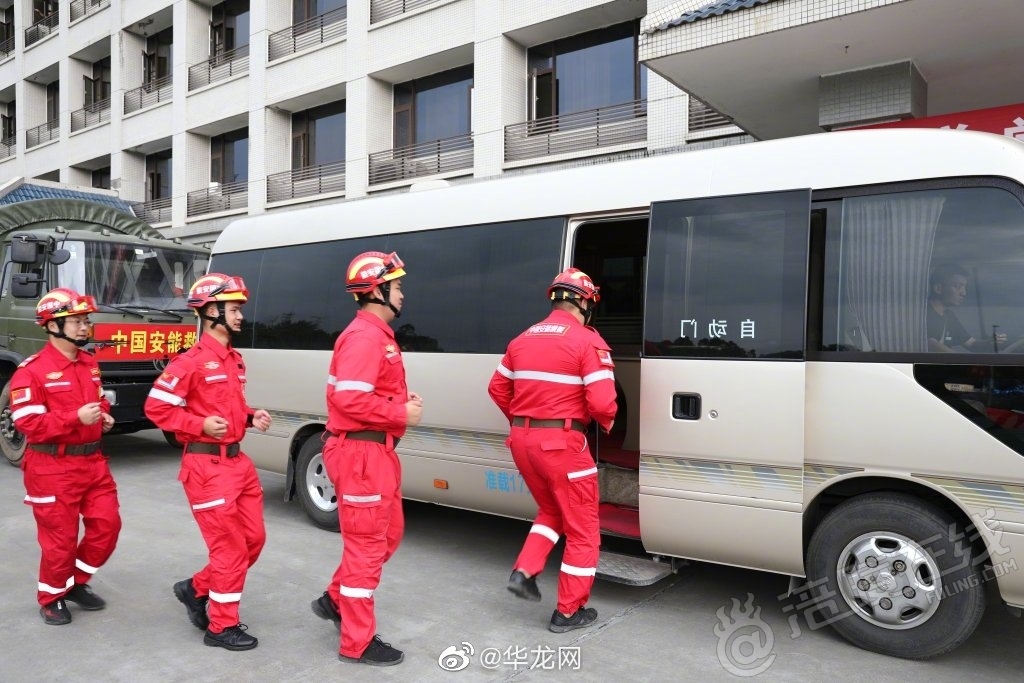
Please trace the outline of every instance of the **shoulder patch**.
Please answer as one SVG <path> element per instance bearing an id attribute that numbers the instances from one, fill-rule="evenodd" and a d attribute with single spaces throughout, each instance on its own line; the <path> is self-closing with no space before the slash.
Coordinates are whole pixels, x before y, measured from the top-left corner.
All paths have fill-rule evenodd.
<path id="1" fill-rule="evenodd" d="M 99 367 L 94 367 L 90 369 L 90 373 L 94 376 L 99 376 L 101 373 Z"/>
<path id="2" fill-rule="evenodd" d="M 614 367 L 614 363 L 610 351 L 607 349 L 596 349 L 598 359 L 601 364 L 610 367 Z"/>
<path id="3" fill-rule="evenodd" d="M 155 382 L 155 385 L 160 386 L 172 391 L 175 389 L 181 378 L 169 371 L 164 371 Z"/>
<path id="4" fill-rule="evenodd" d="M 31 363 L 37 358 L 38 354 L 33 355 L 28 357 L 21 362 L 17 367 L 24 367 Z"/>
<path id="5" fill-rule="evenodd" d="M 31 390 L 28 386 L 24 388 L 18 388 L 11 391 L 10 397 L 11 405 L 17 405 L 31 400 Z"/>

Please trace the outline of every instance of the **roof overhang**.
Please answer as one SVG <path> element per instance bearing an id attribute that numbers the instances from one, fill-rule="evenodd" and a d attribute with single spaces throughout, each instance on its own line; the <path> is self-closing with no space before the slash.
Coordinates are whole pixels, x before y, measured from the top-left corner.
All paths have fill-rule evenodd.
<path id="1" fill-rule="evenodd" d="M 1024 7 L 1019 0 L 872 0 L 873 8 L 811 21 L 803 18 L 828 14 L 828 8 L 846 4 L 824 0 L 778 0 L 674 26 L 665 26 L 665 9 L 643 20 L 639 58 L 652 70 L 733 120 L 736 124 L 760 140 L 819 132 L 819 77 L 912 60 L 927 83 L 927 115 L 934 115 L 1010 104 L 1021 100 L 1019 65 L 1024 63 L 1024 40 L 1021 35 Z M 678 5 L 676 17 L 703 4 L 689 0 Z"/>

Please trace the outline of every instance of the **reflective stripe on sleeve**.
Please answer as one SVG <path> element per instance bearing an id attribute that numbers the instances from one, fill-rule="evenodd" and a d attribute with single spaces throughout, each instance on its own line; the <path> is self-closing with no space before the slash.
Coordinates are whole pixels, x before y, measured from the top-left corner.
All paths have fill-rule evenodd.
<path id="1" fill-rule="evenodd" d="M 335 380 L 335 391 L 342 391 L 346 390 L 353 391 L 357 391 L 369 393 L 375 391 L 375 385 L 366 382 L 347 380 Z"/>
<path id="2" fill-rule="evenodd" d="M 607 370 L 601 370 L 589 374 L 583 377 L 583 384 L 588 385 L 598 381 L 607 379 L 610 380 L 614 380 L 614 375 L 613 371 Z"/>
<path id="3" fill-rule="evenodd" d="M 373 593 L 372 589 L 349 587 L 340 584 L 339 588 L 339 592 L 341 596 L 353 598 L 372 598 Z"/>
<path id="4" fill-rule="evenodd" d="M 549 527 L 547 526 L 535 523 L 531 528 L 529 533 L 535 533 L 543 536 L 553 543 L 557 543 L 559 539 L 559 534 Z"/>
<path id="5" fill-rule="evenodd" d="M 496 370 L 497 372 L 503 376 L 510 379 L 514 379 L 515 373 L 507 368 L 500 362 Z"/>
<path id="6" fill-rule="evenodd" d="M 176 406 L 185 406 L 187 401 L 183 398 L 156 388 L 155 387 L 150 389 L 148 396 L 151 398 Z"/>
<path id="7" fill-rule="evenodd" d="M 597 473 L 597 468 L 593 467 L 585 470 L 573 472 L 569 472 L 567 475 L 569 480 L 577 479 L 589 476 Z"/>
<path id="8" fill-rule="evenodd" d="M 46 407 L 42 405 L 30 405 L 18 409 L 12 412 L 11 415 L 12 419 L 16 421 L 25 416 L 31 414 L 45 414 L 47 411 Z"/>
<path id="9" fill-rule="evenodd" d="M 582 568 L 567 564 L 563 562 L 560 567 L 561 572 L 575 576 L 587 577 L 588 576 L 596 576 L 596 568 Z"/>

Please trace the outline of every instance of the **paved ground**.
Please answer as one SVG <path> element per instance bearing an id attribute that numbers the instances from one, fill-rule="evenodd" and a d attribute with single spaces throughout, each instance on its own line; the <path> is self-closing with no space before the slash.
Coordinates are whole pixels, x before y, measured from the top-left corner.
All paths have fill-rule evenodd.
<path id="1" fill-rule="evenodd" d="M 384 638 L 407 653 L 404 664 L 383 670 L 336 661 L 337 631 L 310 614 L 309 601 L 321 593 L 339 558 L 340 536 L 314 528 L 297 505 L 283 503 L 283 478 L 264 474 L 268 539 L 264 553 L 250 574 L 242 604 L 242 618 L 261 642 L 257 650 L 237 653 L 206 647 L 170 591 L 172 583 L 191 574 L 205 559 L 205 549 L 176 480 L 178 457 L 155 432 L 107 439 L 120 494 L 124 527 L 117 551 L 92 584 L 109 603 L 105 612 L 83 613 L 73 606 L 74 623 L 64 627 L 45 626 L 34 600 L 38 551 L 31 512 L 22 503 L 21 471 L 0 465 L 0 618 L 6 638 L 0 649 L 0 681 L 119 681 L 132 682 L 383 680 L 403 681 L 610 680 L 628 681 L 739 680 L 721 664 L 716 611 L 736 615 L 730 599 L 745 601 L 749 592 L 774 640 L 770 651 L 743 664 L 749 669 L 769 663 L 759 680 L 774 681 L 908 681 L 1019 680 L 1024 666 L 1024 624 L 993 602 L 971 642 L 947 657 L 927 663 L 910 662 L 867 653 L 850 646 L 828 629 L 807 629 L 795 640 L 778 596 L 787 586 L 785 577 L 696 563 L 654 587 L 636 588 L 598 582 L 591 602 L 600 612 L 599 627 L 556 636 L 546 630 L 555 591 L 553 570 L 541 577 L 543 604 L 515 600 L 503 587 L 527 525 L 521 522 L 418 504 L 407 504 L 408 529 L 401 549 L 385 569 L 382 585 L 376 594 L 379 629 Z M 457 666 L 468 643 L 474 649 L 464 670 L 450 673 L 439 666 L 440 653 L 452 647 L 451 666 Z"/>

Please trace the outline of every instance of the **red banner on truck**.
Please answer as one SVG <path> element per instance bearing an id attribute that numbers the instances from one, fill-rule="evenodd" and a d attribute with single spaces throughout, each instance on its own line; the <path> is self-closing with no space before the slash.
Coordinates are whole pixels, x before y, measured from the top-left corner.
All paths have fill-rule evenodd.
<path id="1" fill-rule="evenodd" d="M 128 361 L 160 359 L 177 353 L 195 344 L 197 339 L 197 329 L 195 325 L 173 324 L 148 324 L 96 323 L 93 327 L 92 337 L 97 343 L 94 356 L 99 361 L 119 360 Z"/>

